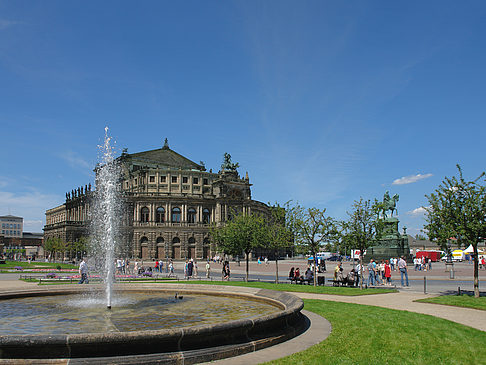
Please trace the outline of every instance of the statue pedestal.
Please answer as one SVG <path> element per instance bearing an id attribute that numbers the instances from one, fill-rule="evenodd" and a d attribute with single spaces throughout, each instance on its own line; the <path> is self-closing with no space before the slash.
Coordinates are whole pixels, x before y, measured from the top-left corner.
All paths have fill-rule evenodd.
<path id="1" fill-rule="evenodd" d="M 410 260 L 410 250 L 408 242 L 408 236 L 400 234 L 398 229 L 399 219 L 395 217 L 390 217 L 383 219 L 383 230 L 380 239 L 375 241 L 372 247 L 367 249 L 366 260 L 368 263 L 370 259 L 374 259 L 375 261 L 388 260 L 393 257 L 399 257 L 404 256 L 406 260 Z"/>

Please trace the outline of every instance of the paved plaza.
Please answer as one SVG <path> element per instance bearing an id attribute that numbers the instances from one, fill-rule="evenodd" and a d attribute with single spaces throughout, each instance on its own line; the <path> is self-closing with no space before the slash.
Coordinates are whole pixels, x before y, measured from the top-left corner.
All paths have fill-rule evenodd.
<path id="1" fill-rule="evenodd" d="M 463 290 L 472 290 L 473 265 L 466 263 L 456 263 L 454 267 L 454 279 L 450 279 L 450 273 L 445 271 L 445 263 L 434 263 L 431 271 L 414 271 L 413 267 L 409 267 L 409 278 L 411 286 L 407 288 L 402 288 L 398 285 L 399 292 L 383 294 L 359 296 L 345 296 L 322 294 L 300 293 L 291 293 L 305 299 L 316 299 L 359 304 L 402 310 L 435 316 L 478 329 L 486 332 L 486 311 L 433 304 L 416 302 L 417 299 L 427 298 L 442 293 L 455 292 L 459 286 Z M 220 361 L 221 364 L 241 364 L 256 363 L 280 358 L 305 349 L 320 341 L 325 340 L 332 330 L 329 322 L 310 312 L 305 312 L 312 323 L 309 331 L 287 342 L 255 352 Z M 28 283 L 18 280 L 19 273 L 0 274 L 0 291 L 11 291 L 28 290 L 36 287 L 36 283 Z M 275 262 L 259 264 L 252 262 L 250 266 L 250 277 L 254 280 L 273 280 L 275 273 Z M 280 281 L 286 282 L 286 276 L 291 267 L 299 267 L 304 270 L 307 265 L 305 260 L 285 260 L 279 262 Z M 244 276 L 245 272 L 245 263 L 241 262 L 240 267 L 235 263 L 231 263 L 232 277 L 236 280 Z M 212 280 L 220 280 L 221 265 L 211 261 Z M 177 262 L 175 266 L 177 276 L 183 279 L 182 262 Z M 333 264 L 328 263 L 327 272 L 322 274 L 328 278 L 332 277 Z M 399 284 L 400 280 L 399 272 L 394 271 L 391 276 L 395 284 Z M 345 272 L 351 269 L 351 263 L 345 262 L 344 266 Z M 424 275 L 427 281 L 427 294 L 424 294 Z M 480 270 L 480 284 L 482 275 L 486 274 L 486 270 Z M 205 271 L 200 269 L 199 276 L 205 276 Z M 205 266 L 202 261 L 199 266 Z M 145 265 L 152 264 L 145 261 Z"/>

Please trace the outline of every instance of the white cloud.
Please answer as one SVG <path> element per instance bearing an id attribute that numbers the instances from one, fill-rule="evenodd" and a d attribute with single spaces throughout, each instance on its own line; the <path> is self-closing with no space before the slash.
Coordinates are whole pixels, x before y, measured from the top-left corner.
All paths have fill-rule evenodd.
<path id="1" fill-rule="evenodd" d="M 45 211 L 62 203 L 61 197 L 52 195 L 43 194 L 36 191 L 20 193 L 16 193 L 0 191 L 0 214 L 4 215 L 8 214 L 23 217 L 26 228 L 30 231 L 37 232 L 42 232 L 43 224 L 45 217 Z"/>
<path id="2" fill-rule="evenodd" d="M 399 178 L 400 179 L 395 179 L 392 184 L 393 185 L 401 185 L 413 183 L 417 182 L 417 181 L 425 179 L 430 177 L 434 175 L 429 173 L 427 174 L 423 174 L 411 175 Z"/>
<path id="3" fill-rule="evenodd" d="M 406 213 L 408 214 L 415 217 L 421 216 L 425 214 L 427 212 L 425 207 L 420 207 Z"/>
<path id="4" fill-rule="evenodd" d="M 43 225 L 43 221 L 41 220 L 25 220 L 23 221 L 24 225 L 24 231 L 25 229 L 25 228 L 29 228 L 34 227 L 36 228 Z"/>
<path id="5" fill-rule="evenodd" d="M 87 170 L 87 173 L 91 174 L 92 169 L 93 170 L 94 166 L 87 161 L 85 160 L 76 153 L 72 151 L 67 151 L 59 157 L 63 159 L 68 162 L 69 166 L 76 169 L 80 169 Z"/>
<path id="6" fill-rule="evenodd" d="M 4 19 L 0 19 L 0 30 L 2 30 L 15 25 L 22 24 L 23 24 L 23 22 L 10 20 Z"/>

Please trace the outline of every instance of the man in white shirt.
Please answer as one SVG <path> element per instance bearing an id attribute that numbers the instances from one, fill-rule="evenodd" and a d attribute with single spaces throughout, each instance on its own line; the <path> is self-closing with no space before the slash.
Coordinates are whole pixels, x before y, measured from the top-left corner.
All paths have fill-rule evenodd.
<path id="1" fill-rule="evenodd" d="M 88 276 L 88 268 L 87 264 L 84 259 L 83 259 L 80 264 L 79 269 L 79 273 L 81 276 L 81 278 L 78 284 L 83 284 L 81 283 L 86 282 L 87 285 L 89 283 Z"/>
<path id="2" fill-rule="evenodd" d="M 404 284 L 404 275 L 406 279 L 406 285 L 408 288 L 409 284 L 408 277 L 407 264 L 403 256 L 402 256 L 398 262 L 398 268 L 400 272 L 401 276 L 401 285 L 403 288 Z"/>

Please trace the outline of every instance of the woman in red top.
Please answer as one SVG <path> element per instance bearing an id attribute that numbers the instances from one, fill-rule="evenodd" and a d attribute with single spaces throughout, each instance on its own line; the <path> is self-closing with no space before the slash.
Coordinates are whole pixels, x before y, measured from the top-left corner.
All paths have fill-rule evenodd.
<path id="1" fill-rule="evenodd" d="M 386 260 L 385 267 L 384 275 L 386 279 L 386 283 L 387 285 L 391 285 L 391 268 L 388 260 Z"/>

